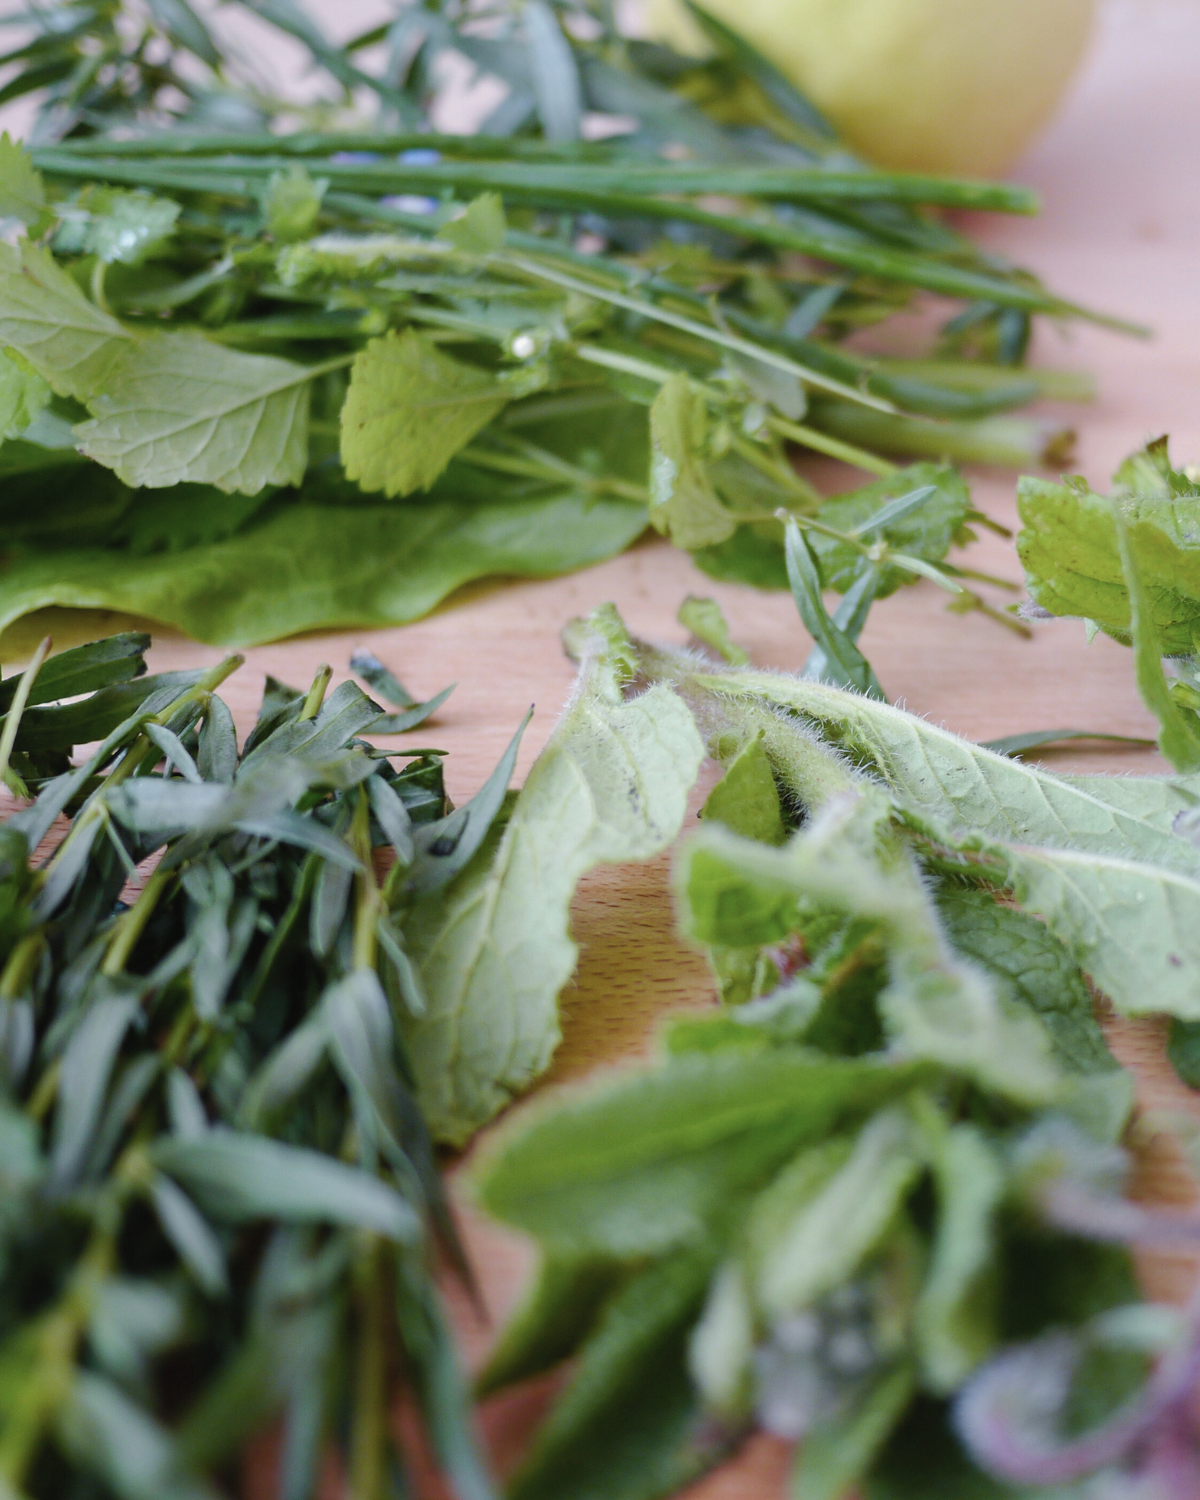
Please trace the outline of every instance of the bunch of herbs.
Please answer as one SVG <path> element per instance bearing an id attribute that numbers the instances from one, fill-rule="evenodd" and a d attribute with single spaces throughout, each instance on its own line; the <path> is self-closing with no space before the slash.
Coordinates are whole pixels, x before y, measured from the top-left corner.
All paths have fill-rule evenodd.
<path id="1" fill-rule="evenodd" d="M 1024 363 L 1033 319 L 1093 316 L 975 245 L 941 215 L 954 207 L 1029 212 L 1035 202 L 1020 188 L 874 172 L 851 156 L 810 106 L 766 61 L 706 17 L 715 55 L 692 60 L 620 35 L 608 12 L 530 1 L 516 10 L 417 4 L 339 50 L 291 0 L 246 3 L 259 22 L 303 44 L 327 93 L 310 105 L 277 98 L 185 0 L 128 10 L 114 0 L 19 13 L 31 39 L 11 51 L 0 101 L 42 91 L 28 155 L 9 141 L 0 148 L 0 214 L 24 228 L 0 253 L 5 568 L 0 587 L 0 626 L 49 603 L 115 608 L 166 621 L 205 641 L 237 645 L 319 626 L 402 622 L 424 613 L 460 584 L 483 575 L 545 576 L 613 555 L 653 524 L 716 576 L 772 586 L 786 583 L 781 507 L 816 539 L 823 584 L 856 593 L 858 612 L 902 582 L 933 573 L 961 607 L 995 609 L 945 557 L 980 518 L 946 459 L 1031 465 L 1063 456 L 1067 433 L 1014 412 L 1044 394 L 1087 395 L 1087 383 Z M 959 305 L 917 362 L 869 359 L 845 341 L 934 293 Z M 444 135 L 429 128 L 445 106 L 444 61 L 462 55 L 504 98 L 475 135 Z M 797 450 L 843 459 L 877 477 L 874 487 L 829 501 L 792 463 Z M 932 486 L 919 520 L 865 537 L 853 523 L 891 498 Z M 599 142 L 582 137 L 601 118 L 617 133 Z M 926 461 L 897 472 L 893 456 Z"/>

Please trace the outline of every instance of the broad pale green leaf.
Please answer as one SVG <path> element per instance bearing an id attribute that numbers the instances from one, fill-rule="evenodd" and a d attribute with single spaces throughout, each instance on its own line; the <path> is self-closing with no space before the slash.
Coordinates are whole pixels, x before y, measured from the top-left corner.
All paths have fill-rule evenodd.
<path id="1" fill-rule="evenodd" d="M 708 435 L 706 398 L 684 373 L 673 374 L 661 388 L 651 407 L 650 428 L 652 449 L 650 479 L 651 491 L 650 520 L 657 530 L 669 535 L 676 545 L 687 548 L 703 548 L 724 542 L 737 530 L 737 519 L 722 503 L 710 478 L 707 460 Z"/>
<path id="2" fill-rule="evenodd" d="M 296 484 L 306 468 L 310 379 L 317 371 L 286 360 L 224 348 L 194 333 L 162 333 L 130 346 L 109 373 L 104 390 L 88 402 L 94 418 L 77 429 L 80 448 L 132 486 L 163 487 L 187 481 L 209 483 L 222 490 L 255 493 L 268 484 Z"/>
<path id="3" fill-rule="evenodd" d="M 1131 635 L 1134 653 L 1135 676 L 1143 701 L 1159 721 L 1158 745 L 1163 755 L 1178 771 L 1185 772 L 1200 769 L 1200 719 L 1193 710 L 1182 705 L 1172 695 L 1162 663 L 1164 651 L 1154 616 L 1153 604 L 1137 545 L 1118 508 L 1113 517 L 1117 544 L 1129 598 Z M 1198 495 L 1196 509 L 1200 519 L 1200 499 Z"/>
<path id="4" fill-rule="evenodd" d="M 587 633 L 579 682 L 560 723 L 530 773 L 491 859 L 477 859 L 444 896 L 415 906 L 406 924 L 410 952 L 421 973 L 430 1008 L 409 1037 L 421 1100 L 434 1135 L 460 1143 L 545 1067 L 559 1037 L 556 998 L 575 967 L 577 948 L 569 933 L 569 904 L 578 879 L 597 863 L 649 858 L 670 843 L 682 825 L 686 800 L 704 752 L 691 715 L 678 697 L 661 685 L 625 702 L 621 691 L 629 679 L 628 642 L 607 640 L 603 615 Z"/>
<path id="5" fill-rule="evenodd" d="M 510 397 L 489 373 L 447 356 L 412 329 L 371 340 L 355 359 L 341 419 L 341 454 L 347 476 L 366 490 L 394 496 L 429 488 L 456 452 L 493 419 Z"/>
<path id="6" fill-rule="evenodd" d="M 931 1261 L 917 1305 L 915 1323 L 917 1350 L 926 1384 L 937 1393 L 950 1394 L 993 1349 L 998 1339 L 994 1220 L 1005 1186 L 1003 1166 L 980 1129 L 963 1123 L 948 1130 L 933 1153 L 933 1173 L 938 1202 L 938 1214 Z"/>
<path id="7" fill-rule="evenodd" d="M 89 301 L 74 280 L 54 260 L 48 251 L 24 239 L 14 246 L 0 244 L 0 343 L 17 350 L 57 393 L 86 401 L 108 385 L 118 362 L 132 348 L 133 340 L 118 321 Z"/>
<path id="8" fill-rule="evenodd" d="M 498 1217 L 537 1236 L 551 1252 L 639 1257 L 705 1238 L 713 1221 L 735 1212 L 745 1195 L 761 1187 L 799 1150 L 822 1139 L 841 1122 L 851 1123 L 916 1086 L 929 1071 L 920 1065 L 821 1057 L 795 1048 L 775 1051 L 692 1054 L 673 1058 L 654 1073 L 616 1078 L 526 1120 L 495 1142 L 478 1169 L 478 1190 L 484 1206 Z"/>
<path id="9" fill-rule="evenodd" d="M 11 356 L 0 360 L 0 442 L 7 442 L 21 435 L 48 404 L 52 394 L 49 384 L 21 359 Z"/>
<path id="10" fill-rule="evenodd" d="M 283 508 L 258 525 L 222 541 L 176 553 L 131 558 L 99 548 L 14 558 L 0 577 L 0 629 L 33 610 L 52 605 L 107 609 L 135 614 L 176 627 L 199 641 L 228 646 L 253 644 L 307 630 L 404 623 L 423 616 L 459 585 L 487 576 L 548 577 L 590 564 L 622 552 L 646 526 L 644 507 L 567 492 L 538 500 L 475 504 L 441 501 L 409 506 L 325 507 L 300 503 Z"/>
<path id="11" fill-rule="evenodd" d="M 792 711 L 816 723 L 831 742 L 880 779 L 901 805 L 946 830 L 972 830 L 984 837 L 1083 850 L 1149 861 L 1184 872 L 1200 871 L 1200 856 L 1192 845 L 1171 831 L 1175 814 L 1194 803 L 1187 783 L 1153 778 L 1061 777 L 986 750 L 901 709 L 788 675 L 761 672 L 717 673 L 698 680 L 698 685 L 733 701 L 755 701 Z"/>
<path id="12" fill-rule="evenodd" d="M 276 240 L 285 243 L 306 239 L 313 233 L 328 183 L 327 179 L 313 180 L 299 162 L 292 162 L 287 171 L 278 171 L 271 174 L 263 200 L 263 213 L 267 228 Z"/>
<path id="13" fill-rule="evenodd" d="M 1019 903 L 1042 918 L 1100 990 L 1125 1014 L 1167 1013 L 1185 1020 L 1200 1020 L 1200 880 L 1172 870 L 1096 854 L 1044 848 L 993 846 L 993 852 L 1006 863 L 1008 880 Z"/>
<path id="14" fill-rule="evenodd" d="M 32 225 L 45 213 L 46 203 L 43 181 L 23 147 L 5 132 L 0 137 L 0 219 L 16 219 L 28 226 Z"/>
<path id="15" fill-rule="evenodd" d="M 1121 467 L 1112 499 L 1094 494 L 1081 479 L 1060 484 L 1024 477 L 1018 486 L 1018 504 L 1024 526 L 1017 543 L 1031 597 L 1053 614 L 1088 617 L 1118 639 L 1129 642 L 1130 602 L 1114 520 L 1114 506 L 1120 510 L 1145 588 L 1147 612 L 1167 653 L 1188 653 L 1194 649 L 1194 634 L 1200 623 L 1200 548 L 1197 544 L 1197 524 L 1200 519 L 1200 485 L 1170 469 L 1164 451 L 1155 456 L 1153 446 Z"/>
<path id="16" fill-rule="evenodd" d="M 792 1170 L 784 1172 L 755 1204 L 749 1232 L 753 1261 L 752 1283 L 756 1300 L 769 1319 L 776 1321 L 809 1306 L 836 1287 L 851 1279 L 865 1258 L 885 1237 L 923 1166 L 915 1127 L 903 1108 L 895 1107 L 881 1111 L 868 1123 L 845 1154 L 826 1159 L 827 1148 L 816 1148 L 821 1163 L 815 1175 L 810 1169 L 809 1153 L 801 1157 Z"/>

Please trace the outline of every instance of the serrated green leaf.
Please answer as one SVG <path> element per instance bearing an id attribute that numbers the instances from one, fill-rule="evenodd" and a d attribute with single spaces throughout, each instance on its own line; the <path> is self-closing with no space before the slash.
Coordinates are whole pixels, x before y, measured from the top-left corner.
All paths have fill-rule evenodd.
<path id="1" fill-rule="evenodd" d="M 1167 654 L 1191 653 L 1200 619 L 1200 548 L 1195 541 L 1200 514 L 1200 485 L 1171 470 L 1163 450 L 1156 459 L 1148 448 L 1121 466 L 1112 500 L 1094 494 L 1082 481 L 1054 482 L 1023 477 L 1018 486 L 1018 504 L 1023 526 L 1016 542 L 1032 598 L 1051 613 L 1092 619 L 1103 629 L 1128 644 L 1130 628 L 1130 601 L 1114 517 L 1118 512 L 1124 523 L 1145 591 L 1145 611 Z"/>
<path id="2" fill-rule="evenodd" d="M 438 232 L 438 237 L 471 254 L 483 255 L 499 251 L 504 247 L 507 231 L 502 199 L 498 193 L 484 193 L 472 200 L 461 214 L 444 225 Z"/>
<path id="3" fill-rule="evenodd" d="M 16 219 L 28 226 L 35 224 L 45 212 L 46 204 L 44 185 L 41 175 L 34 167 L 28 153 L 5 132 L 0 135 L 0 219 Z"/>
<path id="4" fill-rule="evenodd" d="M 132 347 L 132 338 L 116 320 L 89 301 L 78 286 L 45 250 L 26 239 L 13 246 L 0 244 L 0 343 L 14 348 L 57 393 L 86 401 L 110 383 L 115 367 Z"/>
<path id="5" fill-rule="evenodd" d="M 489 576 L 546 577 L 569 571 L 620 553 L 645 527 L 645 510 L 639 506 L 561 491 L 547 498 L 475 504 L 446 500 L 411 506 L 328 507 L 300 503 L 278 509 L 263 522 L 222 541 L 176 553 L 128 558 L 100 548 L 14 558 L 0 577 L 0 629 L 29 612 L 53 604 L 129 612 L 174 626 L 197 640 L 220 645 L 248 645 L 308 630 L 405 623 L 424 615 L 462 583 Z"/>
<path id="6" fill-rule="evenodd" d="M 685 931 L 703 943 L 731 947 L 777 943 L 802 930 L 816 912 L 856 917 L 877 924 L 886 955 L 888 980 L 876 1004 L 896 1047 L 909 1056 L 926 1058 L 971 1076 L 984 1086 L 1025 1103 L 1043 1103 L 1056 1096 L 1059 1075 L 1050 1058 L 1048 1040 L 1039 1020 L 1004 1005 L 983 972 L 959 959 L 946 941 L 919 875 L 905 854 L 894 851 L 882 860 L 871 845 L 878 809 L 849 798 L 828 805 L 784 848 L 772 849 L 713 825 L 691 839 L 681 856 L 678 881 Z"/>
<path id="7" fill-rule="evenodd" d="M 578 685 L 564 716 L 527 778 L 494 852 L 474 862 L 442 898 L 414 907 L 406 922 L 409 951 L 420 972 L 430 1009 L 411 1029 L 410 1044 L 421 1101 L 435 1136 L 460 1143 L 546 1066 L 559 1037 L 555 1000 L 575 968 L 577 949 L 569 934 L 569 905 L 579 878 L 597 863 L 650 858 L 678 834 L 704 750 L 689 711 L 671 691 L 656 687 L 627 702 L 621 696 L 629 675 L 619 651 L 604 637 L 604 616 L 590 633 Z"/>
<path id="8" fill-rule="evenodd" d="M 324 194 L 328 187 L 328 179 L 312 179 L 300 162 L 292 162 L 286 171 L 274 171 L 269 178 L 262 206 L 267 228 L 274 238 L 283 243 L 304 240 L 314 232 Z"/>
<path id="9" fill-rule="evenodd" d="M 86 199 L 89 216 L 84 228 L 80 249 L 82 253 L 95 255 L 106 264 L 140 265 L 148 258 L 163 250 L 174 233 L 181 208 L 175 201 L 140 191 L 128 192 L 99 187 L 91 189 Z"/>
<path id="10" fill-rule="evenodd" d="M 20 436 L 47 406 L 52 394 L 49 384 L 11 350 L 8 358 L 0 358 L 0 442 L 6 443 Z"/>
<path id="11" fill-rule="evenodd" d="M 126 350 L 108 374 L 104 390 L 88 401 L 94 418 L 76 429 L 81 451 L 117 473 L 127 485 L 158 488 L 188 481 L 211 484 L 224 491 L 257 492 L 267 485 L 297 484 L 306 469 L 310 383 L 315 370 L 284 360 L 225 348 L 195 334 L 179 332 L 151 336 Z"/>
<path id="12" fill-rule="evenodd" d="M 850 1123 L 918 1085 L 926 1070 L 919 1064 L 882 1065 L 877 1061 L 825 1058 L 793 1048 L 770 1052 L 695 1054 L 672 1058 L 655 1073 L 618 1078 L 539 1114 L 494 1144 L 478 1170 L 478 1193 L 488 1211 L 536 1236 L 553 1252 L 637 1258 L 703 1239 L 714 1221 L 724 1222 L 800 1148 L 821 1139 L 841 1122 Z"/>
<path id="13" fill-rule="evenodd" d="M 1065 947 L 1043 923 L 1010 906 L 1000 904 L 990 893 L 946 886 L 937 895 L 938 911 L 949 938 L 957 951 L 986 969 L 1002 991 L 1040 1016 L 1050 1036 L 1058 1060 L 1065 1069 L 1085 1073 L 1108 1072 L 1118 1068 L 1094 1014 L 1093 1004 L 1078 965 Z"/>
<path id="14" fill-rule="evenodd" d="M 705 396 L 684 373 L 675 373 L 663 384 L 651 407 L 650 521 L 658 531 L 669 535 L 676 545 L 690 549 L 708 547 L 726 541 L 737 529 L 737 518 L 723 505 L 713 485 L 707 464 L 708 422 Z"/>
<path id="15" fill-rule="evenodd" d="M 372 340 L 355 358 L 341 421 L 341 452 L 346 474 L 366 491 L 395 496 L 430 487 L 454 455 L 497 415 L 510 397 L 489 373 L 443 355 L 433 344 L 411 329 Z"/>

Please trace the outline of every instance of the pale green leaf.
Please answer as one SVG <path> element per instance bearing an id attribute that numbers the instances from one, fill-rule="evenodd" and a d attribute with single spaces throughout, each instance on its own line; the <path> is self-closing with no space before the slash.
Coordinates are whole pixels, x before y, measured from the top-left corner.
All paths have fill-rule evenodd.
<path id="1" fill-rule="evenodd" d="M 1200 879 L 1148 864 L 1068 850 L 994 846 L 992 852 L 1005 862 L 1008 880 L 1020 904 L 1042 917 L 1101 991 L 1126 1015 L 1165 1013 L 1187 1020 L 1200 1020 Z"/>
<path id="2" fill-rule="evenodd" d="M 264 218 L 269 232 L 282 243 L 304 240 L 314 232 L 324 194 L 328 187 L 328 179 L 313 180 L 299 162 L 292 162 L 286 171 L 273 172 L 269 178 L 262 205 Z"/>
<path id="3" fill-rule="evenodd" d="M 43 181 L 24 148 L 6 133 L 0 134 L 0 219 L 16 219 L 28 226 L 33 224 L 45 213 L 46 205 Z"/>
<path id="4" fill-rule="evenodd" d="M 934 1153 L 933 1169 L 939 1209 L 930 1267 L 917 1304 L 915 1323 L 916 1346 L 926 1384 L 937 1393 L 950 1394 L 993 1349 L 997 1341 L 994 1219 L 1006 1185 L 1002 1165 L 980 1129 L 963 1123 L 948 1130 Z"/>
<path id="5" fill-rule="evenodd" d="M 1107 777 L 1060 777 L 982 748 L 899 708 L 777 672 L 722 672 L 695 678 L 697 686 L 719 695 L 735 710 L 744 700 L 792 711 L 816 723 L 832 744 L 874 773 L 905 808 L 943 829 L 969 829 L 986 838 L 1071 848 L 1145 860 L 1186 872 L 1200 871 L 1200 853 L 1171 830 L 1175 815 L 1196 802 L 1185 781 Z"/>
<path id="6" fill-rule="evenodd" d="M 492 420 L 508 400 L 508 394 L 489 373 L 446 356 L 412 329 L 371 340 L 355 359 L 341 419 L 341 453 L 347 476 L 371 493 L 381 491 L 391 496 L 429 488 L 456 452 Z"/>
<path id="7" fill-rule="evenodd" d="M 220 489 L 254 494 L 268 484 L 298 484 L 306 469 L 310 380 L 317 371 L 285 360 L 228 349 L 191 332 L 161 333 L 129 347 L 109 374 L 105 391 L 88 402 L 94 419 L 77 428 L 80 448 L 132 486 L 162 487 L 187 481 L 210 483 Z"/>
<path id="8" fill-rule="evenodd" d="M 919 1065 L 824 1057 L 793 1048 L 750 1053 L 739 1051 L 673 1057 L 654 1073 L 620 1076 L 522 1122 L 523 1129 L 503 1135 L 484 1158 L 476 1178 L 479 1195 L 490 1213 L 536 1236 L 554 1253 L 595 1253 L 635 1258 L 705 1238 L 713 1221 L 736 1214 L 746 1195 L 764 1185 L 797 1151 L 824 1138 L 839 1122 L 851 1123 L 917 1086 L 930 1070 Z"/>
<path id="9" fill-rule="evenodd" d="M 675 544 L 688 549 L 715 545 L 731 537 L 737 528 L 737 519 L 724 507 L 709 477 L 707 460 L 708 422 L 705 398 L 684 373 L 676 373 L 663 384 L 651 407 L 650 426 L 652 449 L 650 482 L 651 488 L 650 520 L 659 532 L 668 533 Z"/>
<path id="10" fill-rule="evenodd" d="M 749 739 L 728 765 L 724 775 L 709 795 L 701 812 L 703 820 L 717 822 L 744 836 L 769 845 L 780 845 L 786 840 L 787 834 L 771 763 L 763 744 L 762 731 Z"/>
<path id="11" fill-rule="evenodd" d="M 718 603 L 711 598 L 688 595 L 677 612 L 678 621 L 697 638 L 730 665 L 741 666 L 750 664 L 749 654 L 732 640 L 726 620 Z"/>
<path id="12" fill-rule="evenodd" d="M 704 752 L 690 713 L 676 696 L 661 685 L 625 702 L 621 692 L 628 679 L 619 655 L 597 628 L 568 708 L 531 771 L 490 861 L 477 860 L 436 903 L 418 904 L 406 925 L 410 954 L 420 970 L 430 1007 L 409 1038 L 421 1098 L 435 1136 L 461 1142 L 545 1067 L 559 1037 L 555 1000 L 575 968 L 577 948 L 569 932 L 569 904 L 578 879 L 597 863 L 649 858 L 672 841 L 682 824 L 687 798 Z"/>
<path id="13" fill-rule="evenodd" d="M 831 1156 L 824 1172 L 809 1175 L 807 1156 L 796 1163 L 806 1178 L 798 1194 L 794 1171 L 784 1173 L 756 1203 L 749 1231 L 754 1260 L 753 1285 L 757 1302 L 770 1320 L 775 1321 L 806 1308 L 853 1276 L 863 1261 L 886 1235 L 923 1167 L 916 1132 L 904 1109 L 895 1107 L 880 1112 L 866 1125 L 841 1161 Z"/>
<path id="14" fill-rule="evenodd" d="M 0 629 L 33 610 L 52 605 L 116 610 L 169 624 L 206 643 L 240 647 L 308 630 L 405 623 L 426 614 L 457 586 L 487 576 L 548 577 L 594 563 L 623 551 L 645 527 L 644 507 L 566 491 L 545 498 L 480 504 L 447 500 L 404 506 L 339 507 L 300 503 L 283 506 L 262 523 L 227 539 L 177 552 L 132 557 L 100 548 L 12 558 L 0 578 Z"/>
<path id="15" fill-rule="evenodd" d="M 108 383 L 118 362 L 132 346 L 132 339 L 118 321 L 90 302 L 73 279 L 53 259 L 49 252 L 24 239 L 15 246 L 0 244 L 0 343 L 17 350 L 57 393 L 87 401 Z"/>
<path id="16" fill-rule="evenodd" d="M 690 1373 L 708 1408 L 728 1419 L 745 1415 L 752 1398 L 752 1363 L 756 1339 L 755 1312 L 746 1280 L 745 1268 L 739 1259 L 731 1259 L 721 1267 L 711 1281 L 703 1313 L 693 1329 L 689 1343 L 688 1361 Z"/>
<path id="17" fill-rule="evenodd" d="M 6 442 L 21 435 L 48 404 L 52 394 L 48 383 L 11 349 L 6 358 L 0 358 L 0 442 Z"/>
<path id="18" fill-rule="evenodd" d="M 437 237 L 468 253 L 482 255 L 502 250 L 508 232 L 501 196 L 496 193 L 485 193 L 472 200 L 463 212 L 440 229 Z"/>

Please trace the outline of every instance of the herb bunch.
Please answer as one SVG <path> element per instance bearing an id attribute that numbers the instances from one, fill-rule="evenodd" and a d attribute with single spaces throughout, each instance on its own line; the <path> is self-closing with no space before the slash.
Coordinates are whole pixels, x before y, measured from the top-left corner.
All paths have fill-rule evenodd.
<path id="1" fill-rule="evenodd" d="M 1029 212 L 1031 196 L 1017 188 L 873 172 L 849 156 L 809 105 L 761 58 L 707 18 L 717 55 L 701 62 L 621 37 L 607 13 L 529 2 L 517 12 L 417 6 L 338 51 L 294 5 L 257 0 L 250 10 L 302 42 L 342 103 L 373 101 L 375 123 L 271 99 L 182 0 L 134 14 L 110 1 L 25 14 L 35 37 L 7 57 L 16 70 L 2 97 L 48 89 L 28 157 L 10 143 L 0 153 L 0 214 L 25 224 L 26 236 L 0 253 L 5 564 L 0 624 L 52 601 L 132 610 L 226 645 L 324 625 L 411 620 L 464 581 L 487 574 L 548 575 L 614 554 L 652 522 L 717 576 L 775 586 L 786 582 L 779 509 L 857 554 L 822 577 L 839 590 L 860 585 L 857 608 L 931 569 L 963 608 L 992 607 L 944 557 L 975 518 L 960 480 L 941 464 L 897 473 L 892 457 L 1032 464 L 1063 455 L 1066 434 L 1010 412 L 1045 394 L 1086 395 L 1086 384 L 1023 364 L 1033 318 L 1092 316 L 976 247 L 938 214 L 955 206 Z M 933 483 L 928 534 L 862 537 L 843 524 L 846 510 L 877 510 L 878 493 L 830 502 L 792 466 L 797 449 L 856 463 L 898 496 Z M 932 292 L 960 304 L 922 361 L 871 360 L 844 341 Z M 434 79 L 451 51 L 508 92 L 479 135 L 447 136 L 428 129 L 443 100 Z M 581 139 L 586 116 L 623 122 L 624 132 L 603 143 Z"/>
<path id="2" fill-rule="evenodd" d="M 269 679 L 259 720 L 241 750 L 218 688 L 239 657 L 207 670 L 144 676 L 147 636 L 123 635 L 53 657 L 0 684 L 5 715 L 0 757 L 9 786 L 37 797 L 1 825 L 0 1068 L 0 1487 L 8 1496 L 199 1500 L 222 1493 L 243 1443 L 281 1415 L 280 1496 L 311 1497 L 331 1449 L 362 1500 L 400 1493 L 404 1463 L 390 1415 L 398 1382 L 411 1389 L 432 1447 L 461 1500 L 486 1500 L 493 1492 L 475 1447 L 468 1404 L 432 1276 L 436 1255 L 470 1282 L 413 1088 L 399 1021 L 425 1007 L 421 981 L 407 953 L 400 920 L 419 886 L 427 907 L 478 848 L 503 800 L 512 755 L 474 801 L 451 811 L 443 789 L 441 751 L 377 752 L 358 737 L 368 726 L 391 733 L 420 723 L 440 700 L 387 714 L 350 681 L 327 696 L 328 668 L 302 693 Z M 403 699 L 390 674 L 368 656 L 358 668 Z M 63 837 L 40 863 L 32 855 L 65 818 Z M 394 861 L 387 879 L 377 878 L 375 855 L 387 847 Z M 100 746 L 70 767 L 71 747 L 97 741 Z"/>
<path id="3" fill-rule="evenodd" d="M 1089 1497 L 1138 1493 L 1160 1500 L 1192 1492 L 1200 1456 L 1194 1413 L 1199 1342 L 1196 1316 L 1143 1305 L 1126 1251 L 1127 1244 L 1195 1245 L 1196 1215 L 1155 1214 L 1122 1197 L 1130 1162 L 1120 1147 L 1133 1097 L 1130 1077 L 1114 1063 L 1094 1017 L 1086 976 L 1122 1010 L 1195 1015 L 1199 958 L 1188 934 L 1200 913 L 1200 861 L 1185 818 L 1198 793 L 1195 777 L 1056 776 L 966 742 L 866 695 L 745 665 L 711 601 L 691 601 L 683 617 L 712 655 L 633 644 L 638 680 L 669 686 L 686 702 L 723 772 L 677 862 L 676 901 L 682 930 L 706 950 L 725 1006 L 715 1015 L 674 1021 L 656 1067 L 603 1080 L 532 1108 L 489 1145 L 475 1171 L 483 1206 L 538 1240 L 541 1274 L 482 1377 L 485 1392 L 574 1358 L 576 1366 L 509 1491 L 515 1500 L 648 1500 L 674 1492 L 760 1427 L 797 1443 L 790 1493 L 798 1500 L 946 1495 Z"/>

